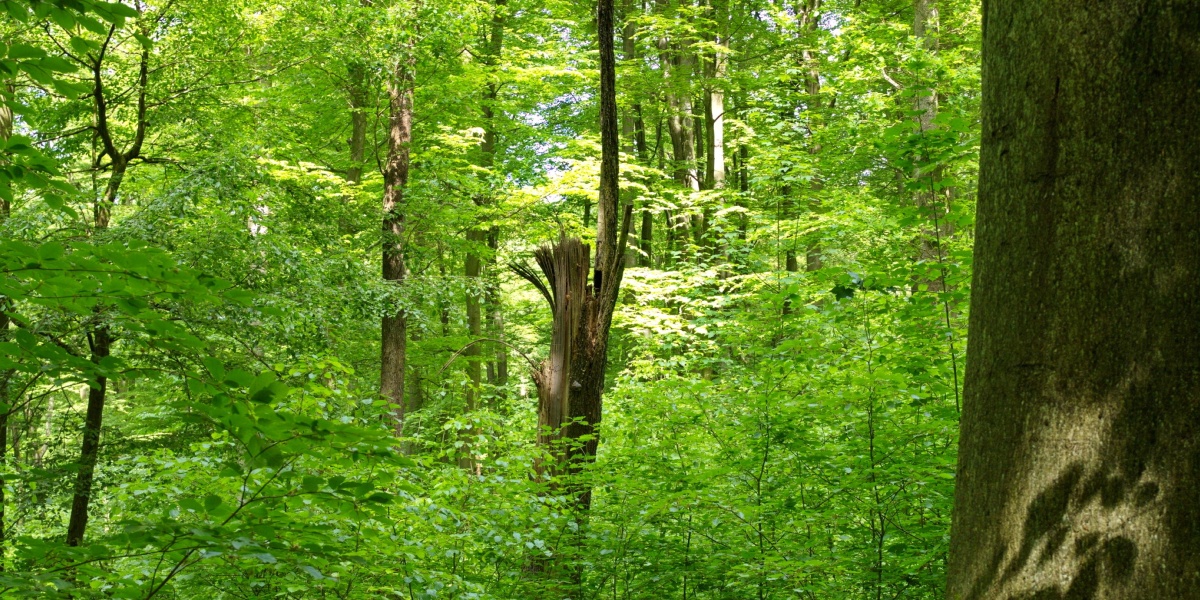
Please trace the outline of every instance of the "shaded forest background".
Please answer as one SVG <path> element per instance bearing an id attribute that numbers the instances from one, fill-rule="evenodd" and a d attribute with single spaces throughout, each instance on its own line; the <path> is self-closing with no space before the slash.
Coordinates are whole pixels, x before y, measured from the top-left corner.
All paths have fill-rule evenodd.
<path id="1" fill-rule="evenodd" d="M 563 235 L 595 240 L 600 148 L 595 8 L 589 3 L 517 0 L 133 2 L 5 0 L 0 248 L 0 454 L 3 458 L 0 595 L 147 598 L 560 598 L 631 599 L 934 598 L 944 591 L 968 305 L 978 152 L 980 16 L 977 3 L 959 0 L 669 0 L 616 3 L 617 102 L 621 129 L 620 203 L 634 207 L 609 349 L 596 461 L 545 478 L 532 370 L 550 348 L 551 314 L 538 290 L 511 269 Z M 382 209 L 398 99 L 411 98 L 411 163 L 399 205 Z M 381 395 L 380 321 L 401 315 L 405 323 L 401 387 Z M 402 248 L 403 268 L 381 278 L 382 247 Z M 589 510 L 559 491 L 591 488 Z"/>

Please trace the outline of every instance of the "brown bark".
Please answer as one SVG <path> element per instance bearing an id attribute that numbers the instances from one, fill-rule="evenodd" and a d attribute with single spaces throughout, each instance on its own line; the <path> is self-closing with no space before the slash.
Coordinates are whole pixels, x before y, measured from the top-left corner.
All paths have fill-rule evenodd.
<path id="1" fill-rule="evenodd" d="M 10 383 L 14 370 L 0 371 L 0 469 L 6 469 L 8 461 L 8 426 L 9 418 L 13 411 L 15 402 L 9 395 Z M 6 97 L 0 104 L 0 138 L 6 141 L 12 136 L 13 113 L 8 101 L 13 99 L 14 88 L 11 83 L 5 86 Z M 5 486 L 0 481 L 0 556 L 4 556 L 6 543 L 7 525 L 5 508 L 6 502 Z M 0 343 L 6 343 L 9 338 L 10 319 L 9 314 L 10 307 L 8 298 L 2 298 L 0 302 Z M 11 206 L 7 200 L 0 198 L 0 227 L 4 226 L 11 213 Z M 0 572 L 5 569 L 0 565 Z M 14 442 L 14 448 L 18 445 Z"/>
<path id="2" fill-rule="evenodd" d="M 346 179 L 351 183 L 360 184 L 364 167 L 367 127 L 367 112 L 369 98 L 367 90 L 367 79 L 365 66 L 359 63 L 354 63 L 349 68 L 349 88 L 348 92 L 351 115 L 351 136 L 349 140 L 349 149 L 351 165 L 347 171 Z"/>
<path id="3" fill-rule="evenodd" d="M 472 343 L 463 351 L 468 379 L 468 387 L 465 394 L 465 412 L 470 413 L 477 409 L 481 383 L 480 346 Z M 466 310 L 470 342 L 480 339 L 482 334 L 481 304 L 477 289 L 468 289 L 466 296 Z M 482 262 L 474 250 L 468 248 L 464 273 L 468 282 L 478 282 L 480 278 Z M 484 243 L 484 232 L 474 229 L 467 232 L 467 241 L 473 245 Z"/>
<path id="4" fill-rule="evenodd" d="M 131 161 L 140 158 L 148 126 L 146 99 L 149 69 L 149 51 L 144 49 L 140 55 L 138 80 L 136 86 L 136 116 L 135 131 L 127 149 L 120 150 L 112 134 L 108 117 L 109 107 L 103 80 L 104 61 L 116 30 L 113 26 L 91 66 L 96 133 L 103 146 L 101 152 L 95 159 L 93 167 L 99 170 L 105 157 L 110 161 L 110 176 L 103 195 L 94 205 L 94 231 L 98 233 L 109 229 L 112 209 L 117 199 L 122 182 Z M 105 377 L 98 375 L 89 385 L 88 399 L 79 458 L 66 537 L 67 545 L 81 546 L 87 528 L 89 507 L 93 489 L 95 467 L 99 458 L 99 444 L 103 423 L 103 414 L 107 399 L 107 382 Z M 101 361 L 110 355 L 115 336 L 103 319 L 102 309 L 97 308 L 95 322 L 88 331 L 91 361 L 99 368 Z"/>
<path id="5" fill-rule="evenodd" d="M 406 274 L 404 255 L 404 236 L 406 224 L 405 197 L 410 165 L 410 147 L 412 139 L 413 101 L 413 49 L 410 44 L 406 50 L 408 55 L 397 58 L 389 88 L 390 110 L 388 158 L 384 170 L 382 278 L 398 287 L 402 285 Z M 392 406 L 393 427 L 397 436 L 402 435 L 405 415 L 404 393 L 407 341 L 407 317 L 402 309 L 383 317 L 381 325 L 381 393 Z"/>
<path id="6" fill-rule="evenodd" d="M 653 266 L 653 213 L 647 208 L 643 208 L 641 215 L 641 224 L 640 245 L 641 253 L 639 265 L 648 268 Z"/>
<path id="7" fill-rule="evenodd" d="M 989 0 L 984 3 L 982 142 L 969 347 L 948 573 L 949 599 L 1196 598 L 1200 581 L 1200 349 L 1200 89 L 1200 20 L 1193 4 L 1167 0 Z"/>
<path id="8" fill-rule="evenodd" d="M 600 423 L 609 331 L 624 269 L 623 251 L 632 215 L 631 206 L 626 206 L 619 233 L 617 227 L 619 170 L 618 121 L 615 93 L 615 74 L 613 0 L 599 0 L 598 23 L 600 54 L 600 112 L 602 155 L 597 220 L 597 250 L 594 263 L 590 264 L 590 249 L 577 238 L 563 238 L 556 244 L 543 246 L 534 253 L 546 281 L 528 267 L 513 266 L 518 273 L 537 287 L 550 304 L 553 315 L 550 356 L 533 375 L 539 395 L 539 443 L 547 447 L 553 462 L 539 467 L 543 474 L 560 476 L 573 473 L 595 457 L 599 439 L 595 428 Z M 553 481 L 562 491 L 574 495 L 581 510 L 590 508 L 591 490 L 583 485 L 560 480 Z M 593 268 L 592 283 L 588 283 L 588 266 Z"/>
<path id="9" fill-rule="evenodd" d="M 936 166 L 923 173 L 919 171 L 914 175 L 922 184 L 922 191 L 917 193 L 916 204 L 930 224 L 923 229 L 919 245 L 918 260 L 927 263 L 941 262 L 943 250 L 941 246 L 954 232 L 945 219 L 950 207 L 943 205 L 934 187 L 943 177 L 943 167 Z M 921 40 L 922 48 L 931 53 L 938 51 L 939 12 L 937 0 L 915 0 L 914 9 L 913 35 Z M 933 122 L 938 113 L 938 95 L 936 89 L 921 90 L 914 102 L 914 109 L 918 112 L 916 119 L 919 132 L 923 133 L 936 127 Z M 944 291 L 943 277 L 924 278 L 919 282 L 932 292 Z M 948 189 L 941 195 L 949 198 Z"/>

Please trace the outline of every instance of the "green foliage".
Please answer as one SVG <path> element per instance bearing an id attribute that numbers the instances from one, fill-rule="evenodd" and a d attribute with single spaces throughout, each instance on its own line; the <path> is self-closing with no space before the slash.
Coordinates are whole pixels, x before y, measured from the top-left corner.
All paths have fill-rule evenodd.
<path id="1" fill-rule="evenodd" d="M 891 2 L 826 0 L 814 25 L 798 3 L 697 2 L 623 3 L 618 88 L 626 134 L 642 129 L 645 148 L 623 138 L 622 200 L 635 204 L 633 239 L 647 213 L 654 236 L 633 244 L 612 338 L 597 460 L 549 482 L 537 473 L 551 454 L 537 444 L 537 394 L 529 373 L 549 347 L 549 314 L 540 295 L 504 267 L 560 233 L 593 238 L 599 153 L 595 42 L 591 5 L 558 1 L 336 2 L 7 0 L 0 94 L 15 116 L 0 156 L 0 336 L 0 412 L 3 416 L 0 597 L 153 598 L 657 599 L 932 598 L 942 595 L 969 296 L 978 122 L 978 6 L 942 0 L 936 46 L 911 35 L 912 7 Z M 381 166 L 388 153 L 389 85 L 399 59 L 413 66 L 416 86 L 411 175 L 404 195 L 406 280 L 397 286 L 379 278 Z M 676 160 L 669 125 L 689 122 L 704 144 L 705 97 L 723 91 L 726 183 L 695 190 L 676 175 L 706 162 Z M 407 415 L 402 438 L 393 436 L 392 408 L 379 396 L 379 318 L 400 310 L 408 317 Z M 84 544 L 65 545 L 90 388 L 103 385 L 108 395 Z M 119 175 L 98 131 L 95 73 L 103 80 L 108 132 L 120 153 L 145 140 Z M 366 124 L 364 157 L 351 157 L 354 114 Z M 482 342 L 471 334 L 466 298 L 482 304 Z M 582 486 L 593 490 L 590 511 L 558 492 Z M 100 329 L 114 339 L 109 357 L 94 352 Z M 463 277 L 468 255 L 480 259 L 482 277 Z M 500 55 L 489 54 L 496 28 L 503 33 Z M 729 62 L 723 76 L 708 65 L 716 56 Z M 476 391 L 467 364 L 485 372 Z M 921 123 L 933 94 L 937 117 Z"/>

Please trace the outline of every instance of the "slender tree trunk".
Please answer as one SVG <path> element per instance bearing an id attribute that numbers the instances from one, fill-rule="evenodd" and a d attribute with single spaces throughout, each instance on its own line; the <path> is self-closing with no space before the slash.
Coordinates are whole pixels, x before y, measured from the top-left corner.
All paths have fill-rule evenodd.
<path id="1" fill-rule="evenodd" d="M 14 410 L 15 398 L 11 398 L 9 392 L 14 370 L 10 369 L 0 373 L 0 469 L 6 470 L 8 465 L 8 438 L 9 418 Z M 13 112 L 7 100 L 12 99 L 15 87 L 10 83 L 5 86 L 6 97 L 4 102 L 0 102 L 0 139 L 6 141 L 12 136 Z M 5 483 L 0 479 L 0 573 L 4 570 L 3 559 L 7 542 L 6 501 Z M 11 309 L 9 300 L 4 298 L 0 300 L 0 343 L 6 343 L 9 339 L 10 318 L 8 313 Z M 0 229 L 5 225 L 11 213 L 11 206 L 6 199 L 0 197 Z"/>
<path id="2" fill-rule="evenodd" d="M 923 188 L 917 194 L 916 203 L 929 224 L 923 228 L 919 245 L 918 260 L 928 264 L 938 262 L 942 251 L 941 246 L 953 232 L 945 218 L 948 211 L 939 201 L 939 195 L 934 188 L 943 177 L 943 170 L 940 165 L 923 173 L 918 171 L 915 176 Z M 915 0 L 914 8 L 913 35 L 922 41 L 922 47 L 932 54 L 938 50 L 939 13 L 937 0 Z M 922 134 L 933 129 L 938 110 L 938 97 L 936 89 L 920 90 L 914 102 L 918 129 Z M 925 277 L 919 282 L 932 292 L 944 291 L 942 277 Z"/>
<path id="3" fill-rule="evenodd" d="M 468 379 L 468 388 L 465 394 L 465 410 L 468 414 L 476 409 L 481 384 L 480 345 L 472 343 L 463 351 Z M 466 296 L 466 309 L 468 326 L 469 342 L 479 340 L 482 336 L 481 304 L 477 289 L 468 289 Z M 468 249 L 464 273 L 469 283 L 479 283 L 481 274 L 481 261 L 475 251 Z M 475 229 L 468 231 L 468 242 L 473 245 L 485 243 L 484 232 Z"/>
<path id="4" fill-rule="evenodd" d="M 948 571 L 948 598 L 1117 598 L 1125 600 L 1196 598 L 1200 583 L 1200 349 L 1200 71 L 1200 13 L 1193 4 L 1166 0 L 989 0 L 984 3 L 982 137 L 974 278 L 965 392 Z"/>
<path id="5" fill-rule="evenodd" d="M 481 110 L 484 134 L 479 149 L 479 166 L 489 173 L 494 166 L 497 147 L 496 105 L 499 97 L 499 82 L 490 79 L 484 86 Z M 494 0 L 491 19 L 484 43 L 486 50 L 482 59 L 492 78 L 499 73 L 498 67 L 502 59 L 506 22 L 507 0 Z M 487 311 L 492 337 L 504 341 L 504 321 L 497 280 L 489 268 L 489 274 L 483 298 Z M 487 381 L 502 388 L 508 380 L 507 347 L 502 343 L 496 345 L 496 355 L 487 364 Z M 485 242 L 495 258 L 499 249 L 499 229 L 493 225 L 487 232 L 479 231 L 468 232 L 468 237 L 480 242 Z M 489 190 L 475 199 L 477 205 L 483 207 L 491 206 L 495 201 Z M 472 276 L 470 262 L 480 260 L 477 255 L 472 254 L 467 257 L 469 277 L 479 277 L 483 274 L 480 268 Z M 468 323 L 472 312 L 472 301 L 477 305 L 473 308 L 477 313 L 479 298 L 468 296 Z M 467 349 L 470 354 L 467 358 L 477 361 L 482 349 Z M 482 325 L 471 332 L 472 339 L 478 339 L 482 333 Z"/>
<path id="6" fill-rule="evenodd" d="M 639 265 L 648 268 L 654 266 L 653 253 L 653 215 L 649 208 L 643 208 L 641 214 L 640 240 L 641 258 Z"/>
<path id="7" fill-rule="evenodd" d="M 103 158 L 107 157 L 110 161 L 108 182 L 105 186 L 104 193 L 93 205 L 93 230 L 98 235 L 109 228 L 113 207 L 116 203 L 130 161 L 142 157 L 142 148 L 150 122 L 147 113 L 146 91 L 149 86 L 150 62 L 150 50 L 142 49 L 138 64 L 138 77 L 131 93 L 136 99 L 133 137 L 127 149 L 120 150 L 109 126 L 109 101 L 104 90 L 105 55 L 113 38 L 109 37 L 92 60 L 91 69 L 96 138 L 103 144 L 103 149 L 92 165 L 94 169 L 99 169 Z M 83 536 L 87 532 L 88 510 L 92 495 L 96 466 L 100 456 L 100 433 L 104 423 L 104 407 L 107 400 L 108 383 L 105 377 L 99 375 L 88 386 L 88 401 L 79 453 L 79 466 L 71 499 L 71 515 L 67 523 L 67 546 L 80 546 L 83 542 Z M 91 347 L 91 360 L 100 372 L 100 363 L 111 355 L 114 338 L 112 331 L 104 320 L 103 307 L 96 307 L 95 322 L 88 332 L 88 342 Z"/>
<path id="8" fill-rule="evenodd" d="M 747 202 L 750 190 L 749 181 L 749 147 L 744 143 L 739 145 L 738 152 L 738 164 L 737 168 L 739 187 L 738 205 L 744 209 L 748 209 Z M 746 212 L 741 212 L 738 218 L 738 230 L 740 239 L 745 240 L 747 236 L 749 218 Z"/>
<path id="9" fill-rule="evenodd" d="M 938 10 L 937 5 L 937 0 L 915 0 L 914 9 L 914 19 L 912 29 L 913 35 L 922 40 L 923 47 L 928 51 L 936 51 L 937 47 Z M 934 119 L 937 113 L 937 98 L 935 90 L 925 90 L 929 93 L 919 95 L 915 101 L 915 109 L 920 112 L 917 117 L 921 132 L 932 128 Z"/>
<path id="10" fill-rule="evenodd" d="M 819 63 L 814 50 L 806 48 L 801 51 L 801 68 L 804 73 L 805 107 L 808 117 L 808 126 L 810 138 L 815 138 L 819 127 L 819 111 L 821 107 Z M 801 35 L 808 39 L 807 44 L 816 48 L 816 40 L 811 39 L 820 29 L 822 0 L 805 0 L 801 12 Z M 807 245 L 805 253 L 805 271 L 812 272 L 822 268 L 821 249 L 819 241 L 812 241 Z M 811 155 L 817 155 L 822 149 L 817 139 L 811 139 L 806 151 Z M 819 201 L 815 196 L 809 202 L 809 209 L 815 211 L 819 209 Z M 811 187 L 814 193 L 820 191 L 821 183 L 815 177 Z"/>
<path id="11" fill-rule="evenodd" d="M 727 76 L 729 39 L 726 24 L 729 9 L 727 0 L 710 0 L 716 27 L 712 41 L 719 50 L 714 51 L 708 58 L 708 85 L 705 91 L 705 119 L 707 150 L 705 154 L 706 164 L 705 176 L 707 189 L 719 190 L 724 188 L 726 179 L 724 137 L 725 99 L 725 80 Z"/>
<path id="12" fill-rule="evenodd" d="M 360 63 L 352 63 L 349 68 L 349 88 L 348 92 L 351 115 L 351 136 L 349 140 L 349 148 L 351 165 L 347 171 L 346 179 L 351 183 L 360 183 L 364 166 L 367 129 L 367 112 L 369 98 L 367 90 L 367 76 L 365 66 Z"/>
<path id="13" fill-rule="evenodd" d="M 384 186 L 382 232 L 383 245 L 382 262 L 382 275 L 384 280 L 400 287 L 405 279 L 404 238 L 406 224 L 405 197 L 410 165 L 410 147 L 412 139 L 413 101 L 413 49 L 410 43 L 406 51 L 408 55 L 397 58 L 389 88 L 390 108 L 389 139 L 389 152 L 384 171 Z M 393 427 L 397 436 L 402 435 L 405 413 L 404 394 L 407 341 L 407 317 L 402 309 L 383 317 L 381 325 L 381 393 L 392 406 Z"/>

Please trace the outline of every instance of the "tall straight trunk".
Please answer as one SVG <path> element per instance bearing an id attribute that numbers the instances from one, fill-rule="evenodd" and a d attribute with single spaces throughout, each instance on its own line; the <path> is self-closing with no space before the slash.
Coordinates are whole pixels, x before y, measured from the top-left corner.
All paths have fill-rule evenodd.
<path id="1" fill-rule="evenodd" d="M 639 265 L 648 268 L 653 266 L 653 215 L 649 208 L 642 208 L 641 219 L 640 235 L 639 239 L 641 254 Z"/>
<path id="2" fill-rule="evenodd" d="M 733 154 L 733 169 L 738 192 L 735 196 L 735 204 L 743 210 L 738 213 L 737 218 L 738 238 L 745 241 L 748 230 L 748 201 L 750 197 L 749 192 L 749 148 L 744 139 L 740 139 L 736 150 Z M 746 100 L 744 96 L 735 95 L 732 109 L 738 115 L 744 114 L 746 104 Z"/>
<path id="3" fill-rule="evenodd" d="M 642 162 L 648 164 L 651 158 L 647 144 L 646 129 L 643 113 L 643 109 L 640 102 L 635 102 L 632 106 L 634 117 L 634 122 L 636 151 L 639 158 Z"/>
<path id="4" fill-rule="evenodd" d="M 694 119 L 691 93 L 686 90 L 681 91 L 677 89 L 681 82 L 687 82 L 692 75 L 695 58 L 687 51 L 679 48 L 667 37 L 659 37 L 657 44 L 659 49 L 663 80 L 666 86 L 667 116 L 668 133 L 672 144 L 673 171 L 676 181 L 682 186 L 697 192 L 701 188 L 696 165 Z M 660 8 L 665 6 L 663 0 L 658 1 Z"/>
<path id="5" fill-rule="evenodd" d="M 821 106 L 820 87 L 820 75 L 816 53 L 812 48 L 818 44 L 812 37 L 820 30 L 822 0 L 804 0 L 798 11 L 801 15 L 799 36 L 806 38 L 807 47 L 800 52 L 800 68 L 804 74 L 805 108 L 808 115 L 808 128 L 811 136 L 815 137 L 818 129 L 817 120 Z M 812 272 L 822 268 L 821 249 L 819 242 L 813 241 L 807 245 L 805 253 L 805 271 Z M 821 145 L 813 138 L 808 145 L 807 152 L 815 157 L 821 150 Z M 819 201 L 815 196 L 809 202 L 809 209 L 816 211 L 819 207 Z M 811 186 L 813 192 L 819 192 L 822 184 L 815 177 Z"/>
<path id="6" fill-rule="evenodd" d="M 634 103 L 622 114 L 621 125 L 622 152 L 643 159 L 645 139 L 640 112 L 640 104 Z M 624 23 L 620 30 L 622 49 L 622 60 L 636 69 L 637 54 L 635 40 L 637 29 L 633 16 L 636 5 L 632 0 L 624 0 L 622 8 Z M 626 266 L 638 266 L 644 259 L 639 246 L 634 246 L 625 253 Z M 632 202 L 637 196 L 631 196 L 628 200 Z M 647 213 L 644 207 L 642 213 Z"/>
<path id="7" fill-rule="evenodd" d="M 365 65 L 358 63 L 352 63 L 348 69 L 349 85 L 348 95 L 351 114 L 351 136 L 349 140 L 350 166 L 347 172 L 346 179 L 351 183 L 360 183 L 364 167 L 367 127 L 367 110 L 369 98 L 367 88 L 368 83 Z"/>
<path id="8" fill-rule="evenodd" d="M 622 61 L 634 67 L 637 61 L 635 37 L 637 30 L 636 24 L 632 18 L 635 4 L 632 0 L 625 0 L 622 5 L 625 21 L 620 30 L 622 46 Z M 637 138 L 639 128 L 636 122 L 640 115 L 640 108 L 632 104 L 629 109 L 622 114 L 621 127 L 622 151 L 629 154 L 640 153 L 641 151 Z"/>
<path id="9" fill-rule="evenodd" d="M 937 47 L 938 10 L 937 5 L 937 0 L 915 0 L 914 7 L 914 19 L 912 29 L 913 36 L 922 40 L 923 47 L 928 51 L 935 51 Z M 920 112 L 917 117 L 921 131 L 929 130 L 937 113 L 937 99 L 935 90 L 928 90 L 928 94 L 919 95 L 915 101 L 915 109 Z"/>
<path id="10" fill-rule="evenodd" d="M 631 206 L 626 205 L 618 233 L 619 173 L 618 117 L 616 104 L 613 0 L 600 0 L 597 14 L 600 54 L 600 115 L 602 152 L 597 216 L 596 255 L 591 266 L 590 249 L 577 238 L 562 238 L 557 244 L 541 246 L 534 254 L 546 281 L 529 267 L 516 265 L 515 270 L 539 289 L 550 304 L 553 315 L 550 355 L 533 374 L 539 397 L 539 441 L 553 457 L 551 464 L 540 465 L 543 474 L 563 476 L 574 473 L 595 458 L 599 440 L 597 428 L 602 416 L 602 396 L 607 358 L 608 336 L 624 270 L 623 252 L 632 214 Z M 586 485 L 557 479 L 552 482 L 574 497 L 580 510 L 590 509 L 591 491 Z M 593 267 L 592 282 L 588 285 L 588 267 Z"/>
<path id="11" fill-rule="evenodd" d="M 672 79 L 684 81 L 691 74 L 694 60 L 686 51 L 676 49 L 674 58 L 667 50 L 671 45 L 665 37 L 659 41 L 665 78 L 669 87 L 666 94 L 668 114 L 667 127 L 672 147 L 675 179 L 680 186 L 693 192 L 701 190 L 695 151 L 696 147 L 692 99 L 689 91 L 678 92 L 673 89 L 677 84 Z M 687 252 L 688 232 L 693 229 L 693 220 L 687 215 L 674 212 L 668 215 L 669 239 L 673 250 Z M 684 247 L 678 248 L 677 243 L 682 240 Z"/>
<path id="12" fill-rule="evenodd" d="M 724 87 L 727 74 L 728 58 L 726 51 L 729 43 L 726 25 L 728 3 L 723 0 L 709 0 L 716 26 L 713 39 L 717 49 L 707 59 L 707 85 L 704 96 L 705 104 L 705 113 L 704 117 L 706 150 L 705 155 L 705 188 L 712 190 L 724 190 L 726 183 L 726 175 L 724 139 L 725 97 Z M 704 214 L 697 238 L 698 244 L 705 243 L 711 247 L 713 241 L 707 239 L 707 230 L 712 212 L 709 208 Z"/>
<path id="13" fill-rule="evenodd" d="M 724 143 L 725 81 L 727 76 L 729 39 L 726 22 L 729 9 L 728 0 L 709 0 L 716 26 L 712 39 L 717 49 L 707 58 L 708 84 L 705 91 L 705 119 L 707 150 L 705 154 L 706 164 L 705 178 L 707 189 L 724 189 L 726 176 Z"/>
<path id="14" fill-rule="evenodd" d="M 490 312 L 492 332 L 500 343 L 496 345 L 495 365 L 493 374 L 491 363 L 489 363 L 489 383 L 497 386 L 499 394 L 503 395 L 509 379 L 508 351 L 506 343 L 505 323 L 499 279 L 493 278 L 486 291 L 486 299 Z M 488 244 L 494 257 L 498 256 L 499 244 L 499 233 L 498 228 L 494 227 L 488 233 Z"/>
<path id="15" fill-rule="evenodd" d="M 484 135 L 479 147 L 479 166 L 487 173 L 494 167 L 497 144 L 496 105 L 499 97 L 499 82 L 489 79 L 483 90 L 481 107 Z M 498 67 L 501 62 L 505 35 L 507 0 L 493 0 L 492 17 L 483 42 L 485 50 L 481 59 L 489 71 L 489 77 L 495 77 L 499 72 Z M 492 336 L 504 342 L 504 321 L 498 283 L 491 269 L 487 269 L 488 276 L 483 297 Z M 502 343 L 496 345 L 494 359 L 487 361 L 487 382 L 502 387 L 507 384 L 508 374 L 507 346 Z M 495 258 L 499 249 L 499 229 L 494 226 L 485 231 L 473 229 L 466 236 L 476 242 L 484 242 Z M 467 301 L 468 323 L 472 341 L 479 339 L 483 332 L 482 323 L 472 327 L 471 314 L 479 312 L 479 297 L 468 295 Z M 482 263 L 472 271 L 471 261 L 480 262 L 480 258 L 473 250 L 480 246 L 472 244 L 467 260 L 467 277 L 483 277 Z M 476 205 L 482 207 L 490 206 L 495 202 L 489 190 L 475 198 Z M 478 362 L 481 350 L 469 347 L 467 359 Z M 472 378 L 473 385 L 478 389 L 480 379 L 478 375 Z"/>
<path id="16" fill-rule="evenodd" d="M 109 229 L 112 210 L 131 161 L 140 157 L 149 123 L 147 116 L 147 93 L 149 70 L 149 51 L 144 49 L 140 55 L 136 93 L 136 118 L 135 133 L 127 149 L 119 150 L 109 125 L 109 105 L 104 86 L 103 75 L 107 68 L 104 63 L 106 53 L 112 40 L 110 35 L 91 64 L 92 88 L 96 134 L 104 146 L 101 155 L 95 158 L 94 165 L 97 169 L 105 156 L 110 162 L 110 175 L 103 194 L 93 205 L 93 228 L 97 235 Z M 105 377 L 97 375 L 88 385 L 88 398 L 78 463 L 66 536 L 67 546 L 82 545 L 88 522 L 90 502 L 94 486 L 95 467 L 98 462 L 104 409 L 107 402 L 107 382 Z M 91 362 L 98 367 L 111 353 L 114 336 L 108 324 L 104 321 L 103 308 L 98 307 L 88 331 Z"/>
<path id="17" fill-rule="evenodd" d="M 1144 600 L 1195 598 L 1200 587 L 1200 298 L 1200 16 L 1194 5 L 1169 0 L 987 0 L 984 4 L 982 135 L 974 272 L 966 380 L 948 570 L 948 598 L 1111 598 Z"/>
<path id="18" fill-rule="evenodd" d="M 916 203 L 928 223 L 923 229 L 919 246 L 918 260 L 927 263 L 940 262 L 943 249 L 939 246 L 954 232 L 945 218 L 948 208 L 939 201 L 939 196 L 948 197 L 949 189 L 939 194 L 933 189 L 943 177 L 943 168 L 938 166 L 923 173 L 919 171 L 914 175 L 923 188 L 917 194 Z M 939 13 L 937 0 L 915 0 L 914 7 L 913 35 L 921 40 L 922 46 L 927 52 L 933 53 L 938 50 Z M 933 129 L 938 110 L 938 97 L 936 89 L 921 90 L 913 103 L 918 129 L 922 134 Z M 938 292 L 943 290 L 944 281 L 939 277 L 928 277 L 920 281 L 929 291 Z"/>
<path id="19" fill-rule="evenodd" d="M 0 373 L 0 469 L 7 469 L 8 457 L 8 430 L 9 418 L 13 411 L 16 403 L 9 393 L 11 379 L 15 371 L 10 369 Z M 6 141 L 11 137 L 13 124 L 13 112 L 7 100 L 12 99 L 15 87 L 10 83 L 5 86 L 6 100 L 0 103 L 0 139 Z M 7 528 L 5 505 L 6 501 L 5 486 L 0 481 L 0 558 L 5 555 Z M 10 323 L 9 311 L 11 310 L 8 299 L 0 299 L 0 344 L 8 342 Z M 4 226 L 11 213 L 10 203 L 5 198 L 0 198 L 0 229 Z M 0 563 L 0 571 L 4 571 L 4 566 Z"/>
<path id="20" fill-rule="evenodd" d="M 388 159 L 384 171 L 384 185 L 382 231 L 383 246 L 382 259 L 382 278 L 400 288 L 405 278 L 404 237 L 406 224 L 405 197 L 410 165 L 410 149 L 412 134 L 414 84 L 412 69 L 414 64 L 412 43 L 406 48 L 407 56 L 397 57 L 389 87 L 390 110 Z M 404 393 L 407 341 L 407 317 L 403 310 L 382 317 L 381 330 L 381 393 L 392 406 L 393 428 L 397 436 L 402 435 L 405 415 Z"/>
<path id="21" fill-rule="evenodd" d="M 465 409 L 467 413 L 473 412 L 478 407 L 477 402 L 481 384 L 480 345 L 473 343 L 482 337 L 481 304 L 477 289 L 468 289 L 466 296 L 466 306 L 469 340 L 469 344 L 463 352 L 468 378 L 468 387 L 465 394 Z M 482 262 L 474 250 L 467 250 L 464 274 L 469 282 L 476 283 L 480 281 Z M 475 229 L 467 231 L 467 240 L 472 246 L 484 244 L 485 232 Z"/>
<path id="22" fill-rule="evenodd" d="M 724 92 L 715 88 L 707 93 L 706 114 L 708 151 L 706 155 L 706 171 L 707 189 L 724 190 L 726 178 L 724 144 Z M 724 66 L 719 66 L 716 72 L 715 78 L 724 78 Z"/>

